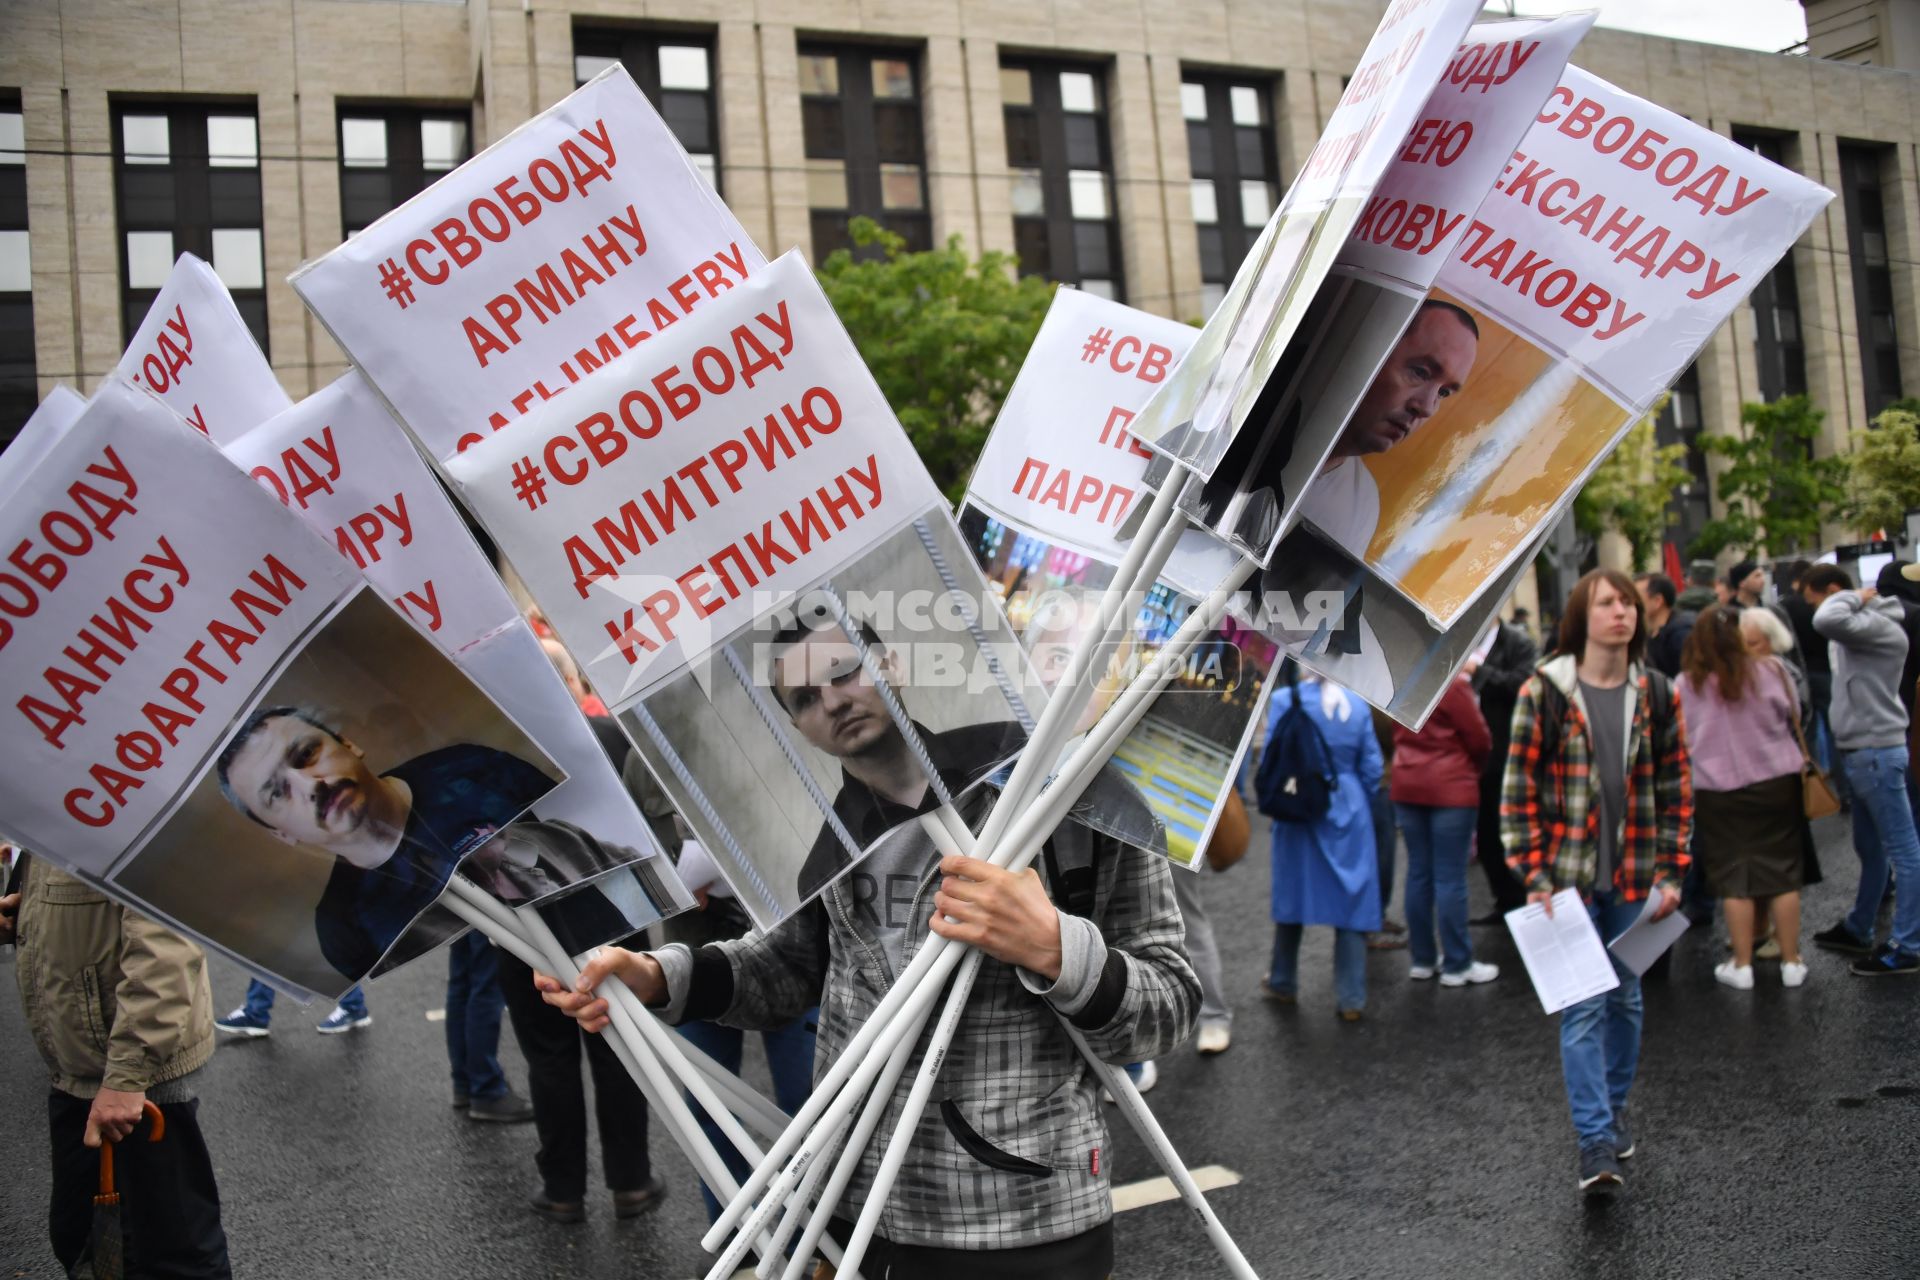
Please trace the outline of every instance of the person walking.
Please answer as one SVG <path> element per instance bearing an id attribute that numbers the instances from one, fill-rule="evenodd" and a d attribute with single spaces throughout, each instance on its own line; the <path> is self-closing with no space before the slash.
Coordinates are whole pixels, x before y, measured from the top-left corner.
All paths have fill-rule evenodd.
<path id="1" fill-rule="evenodd" d="M 1831 726 L 1851 797 L 1854 845 L 1861 864 L 1861 877 L 1852 911 L 1838 924 L 1813 936 L 1816 946 L 1858 956 L 1849 969 L 1858 976 L 1900 976 L 1920 972 L 1920 837 L 1913 818 L 1907 712 L 1898 690 L 1908 648 L 1901 604 L 1869 588 L 1854 590 L 1851 577 L 1834 565 L 1815 565 L 1803 579 L 1803 595 L 1815 606 L 1814 627 L 1828 641 L 1833 680 Z M 1892 932 L 1885 943 L 1875 947 L 1877 920 L 1890 875 L 1895 877 L 1896 902 Z"/>
<path id="2" fill-rule="evenodd" d="M 1556 652 L 1523 687 L 1517 704 L 1506 766 L 1502 813 L 1506 855 L 1534 901 L 1551 913 L 1554 892 L 1572 887 L 1605 942 L 1632 926 L 1651 895 L 1655 920 L 1675 911 L 1690 858 L 1692 788 L 1682 712 L 1669 681 L 1642 665 L 1647 626 L 1634 583 L 1616 570 L 1591 571 L 1575 584 L 1562 615 Z M 1637 1151 L 1626 1108 L 1639 1061 L 1643 1006 L 1640 977 L 1614 959 L 1617 988 L 1570 1006 L 1561 1013 L 1560 1044 L 1563 1078 L 1579 1146 L 1578 1187 L 1589 1195 L 1611 1194 L 1625 1185 L 1620 1162 Z"/>
<path id="3" fill-rule="evenodd" d="M 225 1280 L 231 1272 L 216 1179 L 199 1121 L 196 1074 L 211 1058 L 214 1041 L 212 1001 L 204 953 L 190 940 L 137 914 L 38 859 L 24 855 L 11 893 L 0 899 L 0 943 L 17 943 L 16 975 L 28 1027 L 49 1071 L 48 1124 L 52 1172 L 48 1223 L 53 1253 L 71 1275 L 92 1275 L 88 1251 L 104 1141 L 117 1144 L 114 1172 L 120 1192 L 126 1276 Z M 165 1133 L 160 1141 L 148 1141 L 146 1105 L 158 1107 Z"/>
<path id="4" fill-rule="evenodd" d="M 214 1021 L 216 1031 L 238 1038 L 261 1038 L 270 1034 L 270 1022 L 276 996 L 275 989 L 256 979 L 250 978 L 244 1004 Z M 339 1034 L 368 1027 L 372 1021 L 362 989 L 357 984 L 341 996 L 333 1010 L 314 1028 L 321 1034 Z"/>
<path id="5" fill-rule="evenodd" d="M 1392 797 L 1399 828 L 1406 838 L 1408 859 L 1405 894 L 1411 979 L 1428 981 L 1438 972 L 1441 987 L 1456 988 L 1493 981 L 1500 974 L 1497 966 L 1474 959 L 1468 925 L 1467 863 L 1471 857 L 1480 796 L 1479 781 L 1491 747 L 1491 736 L 1465 671 L 1453 679 L 1421 732 L 1396 726 Z M 1439 949 L 1434 944 L 1438 921 Z"/>
<path id="6" fill-rule="evenodd" d="M 1734 955 L 1715 969 L 1716 980 L 1730 988 L 1751 990 L 1756 933 L 1756 902 L 1767 902 L 1780 955 L 1782 985 L 1797 989 L 1809 974 L 1799 952 L 1800 904 L 1806 837 L 1801 778 L 1804 762 L 1800 696 L 1786 663 L 1772 653 L 1752 654 L 1742 640 L 1744 617 L 1773 617 L 1755 609 L 1742 614 L 1718 605 L 1699 616 L 1683 655 L 1683 673 L 1676 687 L 1687 712 L 1688 751 L 1693 773 L 1696 814 L 1694 847 L 1711 891 L 1722 901 Z"/>
<path id="7" fill-rule="evenodd" d="M 1366 934 L 1381 928 L 1378 864 L 1371 816 L 1373 795 L 1383 771 L 1383 759 L 1369 714 L 1342 687 L 1309 674 L 1271 695 L 1259 790 L 1262 811 L 1273 817 L 1271 914 L 1276 926 L 1265 996 L 1282 1004 L 1297 1002 L 1299 948 L 1306 925 L 1333 926 L 1337 1016 L 1348 1023 L 1361 1020 L 1366 1000 Z M 1311 793 L 1323 795 L 1302 809 L 1285 801 Z"/>

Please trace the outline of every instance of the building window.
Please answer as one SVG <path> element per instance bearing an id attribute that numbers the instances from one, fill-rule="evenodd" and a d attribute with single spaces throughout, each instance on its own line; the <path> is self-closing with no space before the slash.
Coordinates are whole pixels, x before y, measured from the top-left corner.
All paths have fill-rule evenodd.
<path id="1" fill-rule="evenodd" d="M 1685 464 L 1691 477 L 1672 494 L 1669 505 L 1672 521 L 1667 538 L 1684 553 L 1711 517 L 1708 459 L 1698 444 L 1703 425 L 1698 367 L 1690 364 L 1671 387 L 1667 403 L 1655 421 L 1656 444 L 1663 446 L 1679 443 L 1686 446 Z"/>
<path id="2" fill-rule="evenodd" d="M 1202 282 L 1201 317 L 1212 315 L 1238 268 L 1276 206 L 1280 192 L 1274 124 L 1271 109 L 1273 83 L 1188 73 L 1181 84 L 1181 107 L 1186 124 L 1191 170 L 1191 204 L 1198 237 Z"/>
<path id="3" fill-rule="evenodd" d="M 1806 365 L 1796 273 L 1791 252 L 1757 285 L 1749 298 L 1755 321 L 1755 354 L 1761 400 L 1770 402 L 1783 396 L 1806 394 Z M 1787 139 L 1784 135 L 1754 131 L 1736 130 L 1733 139 L 1766 159 L 1787 168 Z"/>
<path id="4" fill-rule="evenodd" d="M 1867 417 L 1872 417 L 1902 395 L 1898 343 L 1894 310 L 1894 287 L 1889 265 L 1885 212 L 1881 181 L 1882 161 L 1890 157 L 1891 147 L 1843 143 L 1838 147 Z"/>
<path id="5" fill-rule="evenodd" d="M 26 189 L 24 126 L 20 97 L 16 94 L 0 92 L 0 448 L 11 442 L 38 402 L 31 294 L 31 260 Z"/>
<path id="6" fill-rule="evenodd" d="M 466 112 L 395 106 L 343 106 L 338 113 L 338 136 L 343 234 L 349 237 L 408 200 L 471 156 L 469 118 Z"/>
<path id="7" fill-rule="evenodd" d="M 121 238 L 123 318 L 128 336 L 137 329 L 180 253 L 191 252 L 209 262 L 232 294 L 237 307 L 263 350 L 267 348 L 264 248 L 257 122 L 252 103 L 164 103 L 118 103 L 113 108 L 116 190 Z"/>
<path id="8" fill-rule="evenodd" d="M 1124 290 L 1103 79 L 1100 70 L 1079 64 L 1010 59 L 1000 65 L 1016 250 L 1022 275 L 1042 275 L 1104 297 L 1123 300 Z"/>
<path id="9" fill-rule="evenodd" d="M 575 27 L 574 38 L 576 84 L 583 84 L 614 64 L 624 64 L 688 154 L 693 164 L 717 191 L 722 189 L 716 161 L 718 141 L 717 110 L 713 69 L 713 44 L 710 36 L 621 28 Z"/>
<path id="10" fill-rule="evenodd" d="M 799 62 L 807 192 L 815 261 L 852 244 L 848 228 L 853 217 L 866 216 L 903 238 L 911 251 L 931 248 L 917 56 L 911 51 L 801 44 Z"/>

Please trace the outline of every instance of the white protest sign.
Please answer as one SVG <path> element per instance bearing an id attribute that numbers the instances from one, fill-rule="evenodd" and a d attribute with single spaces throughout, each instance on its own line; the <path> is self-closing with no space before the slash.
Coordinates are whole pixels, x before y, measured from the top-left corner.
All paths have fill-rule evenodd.
<path id="1" fill-rule="evenodd" d="M 1831 198 L 1833 193 L 1699 124 L 1631 95 L 1577 68 L 1568 69 L 1506 167 L 1438 284 L 1577 363 L 1595 380 L 1636 410 L 1664 391 Z"/>
<path id="2" fill-rule="evenodd" d="M 291 278 L 295 289 L 434 459 L 443 460 L 506 426 L 600 367 L 733 289 L 763 266 L 764 258 L 679 145 L 625 69 L 616 65 Z"/>
<path id="3" fill-rule="evenodd" d="M 330 542 L 450 657 L 498 628 L 518 621 L 518 610 L 425 463 L 389 412 L 357 372 L 351 372 L 229 444 L 223 452 Z"/>
<path id="4" fill-rule="evenodd" d="M 968 500 L 997 516 L 1036 529 L 1079 552 L 1117 564 L 1127 551 L 1118 534 L 1123 521 L 1146 492 L 1144 476 L 1152 454 L 1134 441 L 1128 429 L 1135 415 L 1200 334 L 1198 330 L 1074 289 L 1061 287 L 1056 294 L 1003 406 L 968 484 Z"/>
<path id="5" fill-rule="evenodd" d="M 1478 209 L 1542 103 L 1559 82 L 1571 53 L 1597 16 L 1590 12 L 1554 18 L 1477 24 L 1472 27 L 1369 197 L 1339 260 L 1340 265 L 1369 271 L 1421 287 L 1430 285 L 1468 229 L 1470 217 Z"/>
<path id="6" fill-rule="evenodd" d="M 54 853 L 63 864 L 101 875 L 160 818 L 174 795 L 190 784 L 285 650 L 358 585 L 350 568 L 159 401 L 124 382 L 110 378 L 35 471 L 31 498 L 12 501 L 0 517 L 0 541 L 14 549 L 0 578 L 0 686 L 18 717 L 9 736 L 9 766 L 0 777 L 7 823 L 30 847 Z"/>
<path id="7" fill-rule="evenodd" d="M 1303 504 L 1304 516 L 1442 627 L 1448 627 L 1513 562 L 1563 496 L 1580 486 L 1634 417 L 1644 414 L 1832 195 L 1726 138 L 1569 68 L 1436 282 L 1436 299 L 1460 306 L 1472 338 L 1435 315 L 1431 333 L 1461 352 L 1449 395 L 1390 443 L 1329 470 Z"/>
<path id="8" fill-rule="evenodd" d="M 697 323 L 674 326 L 629 358 L 601 370 L 562 398 L 536 408 L 522 429 L 485 439 L 449 461 L 448 471 L 537 599 L 590 682 L 616 711 L 679 671 L 752 620 L 941 502 L 937 491 L 802 258 L 789 254 L 701 308 Z"/>
<path id="9" fill-rule="evenodd" d="M 191 254 L 182 254 L 124 353 L 117 370 L 121 376 L 159 396 L 173 410 L 220 445 L 292 404 L 224 286 L 210 265 Z"/>
<path id="10" fill-rule="evenodd" d="M 426 463 L 390 413 L 357 372 L 351 372 L 228 446 L 225 454 L 325 538 L 546 750 L 569 777 L 535 805 L 536 817 L 568 821 L 604 842 L 649 856 L 658 851 L 647 827 L 568 690 Z"/>
<path id="11" fill-rule="evenodd" d="M 13 440 L 0 455 L 0 503 L 9 499 L 24 479 L 85 410 L 86 399 L 62 383 L 56 386 L 34 411 Z"/>
<path id="12" fill-rule="evenodd" d="M 1398 0 L 1383 16 L 1320 139 L 1187 358 L 1137 418 L 1135 437 L 1201 474 L 1211 475 L 1299 330 L 1303 318 L 1359 218 L 1364 203 L 1398 152 L 1480 8 L 1479 0 Z M 1521 70 L 1510 62 L 1495 66 L 1483 62 L 1470 75 L 1497 86 Z"/>

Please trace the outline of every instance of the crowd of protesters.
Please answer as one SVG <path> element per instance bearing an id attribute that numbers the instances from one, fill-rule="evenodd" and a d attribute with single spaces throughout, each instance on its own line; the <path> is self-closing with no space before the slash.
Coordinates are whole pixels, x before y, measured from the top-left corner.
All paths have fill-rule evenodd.
<path id="1" fill-rule="evenodd" d="M 1595 570 L 1573 588 L 1543 657 L 1521 620 L 1496 621 L 1418 732 L 1380 720 L 1340 686 L 1294 668 L 1270 699 L 1251 798 L 1271 820 L 1273 941 L 1261 994 L 1283 1005 L 1300 1001 L 1300 941 L 1309 926 L 1334 930 L 1334 1013 L 1350 1024 L 1366 1016 L 1368 947 L 1406 949 L 1408 979 L 1460 990 L 1496 981 L 1500 968 L 1475 957 L 1473 929 L 1573 890 L 1603 939 L 1682 908 L 1698 923 L 1722 913 L 1731 950 L 1713 976 L 1735 992 L 1769 979 L 1798 989 L 1814 974 L 1802 947 L 1802 889 L 1821 878 L 1809 817 L 1846 807 L 1861 873 L 1850 911 L 1807 939 L 1865 978 L 1920 973 L 1920 796 L 1909 751 L 1920 672 L 1920 566 L 1890 564 L 1865 588 L 1828 563 L 1767 567 L 1744 561 L 1715 583 Z M 23 859 L 0 905 L 0 941 L 19 941 L 18 983 L 51 1075 L 54 1252 L 70 1268 L 84 1263 L 95 1147 L 163 1122 L 173 1139 L 122 1156 L 135 1273 L 222 1276 L 229 1272 L 212 1166 L 197 1123 L 195 1077 L 221 1033 L 242 1040 L 268 1035 L 271 992 L 257 985 L 231 1014 L 216 1019 L 200 949 L 58 872 Z M 649 1167 L 646 1102 L 598 1036 L 605 1004 L 536 975 L 474 936 L 450 950 L 446 1022 L 451 1104 L 474 1120 L 535 1121 L 540 1139 L 530 1211 L 560 1224 L 587 1218 L 584 1067 L 590 1072 L 613 1214 L 641 1214 L 667 1193 Z M 1057 949 L 1049 969 L 1008 937 L 1043 934 L 1057 915 L 1043 893 L 945 868 L 936 902 L 948 913 L 1002 913 L 1019 927 L 985 948 L 1019 976 L 996 988 L 1007 1008 L 1042 1000 L 1107 1042 L 1116 1062 L 1166 1050 L 1195 1032 L 1203 1055 L 1229 1048 L 1232 1011 L 1196 877 L 1169 885 L 1159 860 L 1134 858 L 1128 890 L 1153 907 L 1145 918 L 1081 921 L 1106 962 L 1071 972 Z M 765 978 L 744 962 L 746 918 L 641 769 L 627 768 L 628 784 L 695 891 L 702 910 L 675 923 L 677 954 L 611 950 L 597 968 L 626 979 L 717 1060 L 738 1068 L 747 1024 L 760 1029 L 782 1109 L 796 1110 L 811 1085 L 825 966 L 808 973 L 785 936 Z M 1616 961 L 1618 986 L 1560 1013 L 1561 1067 L 1584 1193 L 1613 1193 L 1636 1146 L 1629 1109 L 1642 1031 L 1641 977 Z M 1106 1275 L 1113 1243 L 1104 1198 L 1056 1206 L 1074 1232 L 1035 1228 L 994 1250 L 1004 1275 Z M 888 1246 L 896 1258 L 939 1275 L 977 1265 L 978 1247 L 948 1236 L 944 1209 L 930 1203 L 919 1239 Z M 1238 791 L 1204 862 L 1224 872 L 1246 847 L 1249 827 Z M 497 1057 L 503 1010 L 528 1063 L 530 1100 L 511 1090 Z M 356 989 L 316 1026 L 328 1035 L 365 1030 L 373 1021 Z M 1495 911 L 1470 921 L 1468 871 L 1477 861 Z M 1404 925 L 1387 918 L 1400 842 L 1405 841 Z M 779 1000 L 753 994 L 778 971 Z M 1177 946 L 1183 924 L 1195 968 Z M 821 966 L 837 941 L 821 935 Z"/>

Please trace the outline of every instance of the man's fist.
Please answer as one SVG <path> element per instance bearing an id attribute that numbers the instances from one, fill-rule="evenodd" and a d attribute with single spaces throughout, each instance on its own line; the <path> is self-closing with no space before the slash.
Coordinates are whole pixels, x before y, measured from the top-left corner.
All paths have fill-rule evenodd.
<path id="1" fill-rule="evenodd" d="M 608 1001 L 592 993 L 609 977 L 622 981 L 648 1006 L 663 1004 L 667 998 L 665 979 L 659 963 L 650 955 L 614 947 L 604 947 L 595 952 L 582 969 L 579 979 L 571 989 L 554 977 L 536 972 L 533 982 L 546 1002 L 579 1021 L 584 1030 L 597 1033 L 609 1024 Z"/>
<path id="2" fill-rule="evenodd" d="M 931 928 L 935 934 L 972 945 L 998 960 L 1027 969 L 1051 981 L 1058 981 L 1063 960 L 1059 915 L 1038 876 L 1030 867 L 1018 875 L 976 858 L 954 855 L 943 858 L 939 868 L 944 875 L 935 898 Z"/>

